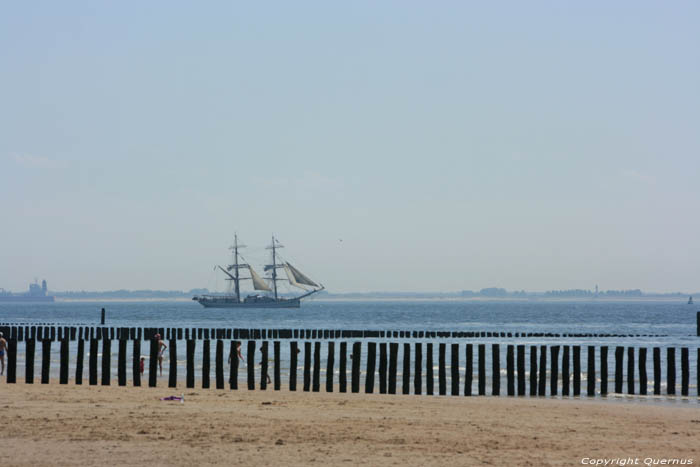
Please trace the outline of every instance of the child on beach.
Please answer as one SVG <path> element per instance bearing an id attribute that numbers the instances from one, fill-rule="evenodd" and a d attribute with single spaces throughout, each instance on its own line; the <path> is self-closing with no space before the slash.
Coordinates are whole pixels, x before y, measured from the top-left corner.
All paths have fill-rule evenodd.
<path id="1" fill-rule="evenodd" d="M 144 374 L 145 358 L 146 357 L 141 357 L 140 360 L 140 372 L 142 376 Z"/>

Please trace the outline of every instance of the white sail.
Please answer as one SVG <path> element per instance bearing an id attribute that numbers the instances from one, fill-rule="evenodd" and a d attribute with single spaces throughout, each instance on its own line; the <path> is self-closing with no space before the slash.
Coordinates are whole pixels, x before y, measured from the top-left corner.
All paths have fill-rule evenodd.
<path id="1" fill-rule="evenodd" d="M 285 262 L 285 270 L 288 274 L 291 285 L 307 285 L 313 287 L 319 287 L 319 285 L 314 282 L 300 271 L 292 266 L 289 262 Z"/>
<path id="2" fill-rule="evenodd" d="M 272 291 L 267 284 L 254 270 L 253 268 L 249 266 L 249 269 L 254 288 L 256 290 Z"/>

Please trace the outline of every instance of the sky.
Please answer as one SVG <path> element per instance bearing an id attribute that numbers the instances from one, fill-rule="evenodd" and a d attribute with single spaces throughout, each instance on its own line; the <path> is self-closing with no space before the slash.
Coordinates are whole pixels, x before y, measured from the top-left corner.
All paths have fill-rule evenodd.
<path id="1" fill-rule="evenodd" d="M 489 2 L 411 1 L 306 2 L 49 1 L 6 3 L 0 21 L 0 287 L 21 292 L 34 278 L 47 279 L 50 290 L 164 289 L 221 288 L 224 279 L 212 267 L 229 261 L 234 232 L 248 247 L 243 253 L 252 264 L 262 265 L 273 233 L 285 246 L 284 257 L 331 292 L 476 290 L 492 286 L 520 290 L 641 288 L 646 291 L 700 291 L 700 3 L 692 1 Z"/>

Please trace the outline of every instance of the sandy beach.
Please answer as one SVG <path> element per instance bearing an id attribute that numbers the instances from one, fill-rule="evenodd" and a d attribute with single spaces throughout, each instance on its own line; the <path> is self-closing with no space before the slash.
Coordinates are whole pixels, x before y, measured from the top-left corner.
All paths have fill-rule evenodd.
<path id="1" fill-rule="evenodd" d="M 601 459 L 637 458 L 640 466 L 647 460 L 676 459 L 700 463 L 700 412 L 695 404 L 674 406 L 620 402 L 489 397 L 481 398 L 320 393 L 141 387 L 3 384 L 0 388 L 1 429 L 0 444 L 3 465 L 294 465 L 474 465 L 576 465 Z M 160 397 L 184 394 L 185 403 L 160 401 Z"/>

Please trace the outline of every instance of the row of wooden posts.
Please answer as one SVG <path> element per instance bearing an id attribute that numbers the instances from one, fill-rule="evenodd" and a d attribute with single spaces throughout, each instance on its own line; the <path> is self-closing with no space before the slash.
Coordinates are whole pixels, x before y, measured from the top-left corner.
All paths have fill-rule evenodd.
<path id="1" fill-rule="evenodd" d="M 547 395 L 547 346 L 529 345 L 529 392 L 526 386 L 526 345 L 506 345 L 506 395 Z M 486 344 L 450 344 L 450 394 L 472 396 L 472 382 L 477 382 L 477 395 L 486 395 Z M 365 342 L 365 349 L 367 353 L 364 392 L 371 393 L 375 391 L 375 377 L 378 368 L 379 393 L 397 394 L 397 382 L 399 342 L 382 343 Z M 425 381 L 425 394 L 435 394 L 432 343 L 403 343 L 402 394 L 410 394 L 413 381 L 413 394 L 422 394 Z M 550 396 L 559 393 L 559 363 L 561 363 L 561 394 L 579 396 L 581 392 L 581 346 L 553 345 L 549 347 Z M 617 346 L 615 352 L 614 393 L 623 393 L 626 378 L 627 394 L 635 394 L 635 367 L 638 368 L 638 394 L 646 395 L 648 390 L 647 348 L 637 348 L 637 367 L 635 363 L 635 348 Z M 600 384 L 596 385 L 596 346 L 587 346 L 587 370 L 586 395 L 608 394 L 608 346 L 598 347 Z M 321 341 L 308 342 L 304 344 L 303 391 L 319 391 L 321 375 Z M 501 344 L 491 344 L 491 395 L 501 395 Z M 350 390 L 354 393 L 360 392 L 362 342 L 353 342 L 352 346 Z M 676 395 L 676 348 L 670 347 L 666 349 L 666 394 Z M 447 344 L 438 343 L 438 394 L 447 395 Z M 340 392 L 348 392 L 348 342 L 340 342 L 338 387 Z M 111 385 L 111 339 L 102 338 L 101 385 Z M 224 369 L 224 340 L 215 340 L 215 388 L 225 388 Z M 186 387 L 195 388 L 195 358 L 196 340 L 186 340 Z M 88 380 L 90 385 L 98 385 L 98 339 L 90 339 L 89 344 Z M 36 339 L 25 340 L 25 383 L 33 384 Z M 249 390 L 256 389 L 255 372 L 256 341 L 250 339 L 247 343 L 247 386 Z M 7 383 L 16 383 L 18 340 L 8 340 Z M 118 340 L 118 385 L 127 385 L 127 340 Z M 326 372 L 326 392 L 334 391 L 335 342 L 329 341 L 327 345 Z M 66 385 L 69 380 L 69 339 L 61 339 L 59 382 Z M 297 391 L 298 342 L 290 341 L 289 391 Z M 230 341 L 229 389 L 238 389 L 238 370 L 237 341 Z M 210 388 L 210 340 L 203 340 L 201 388 Z M 134 340 L 132 352 L 132 382 L 134 386 L 141 386 L 140 360 L 141 356 L 141 340 Z M 273 388 L 278 391 L 281 387 L 281 342 L 273 341 Z M 168 341 L 170 356 L 168 387 L 177 387 L 177 339 Z M 42 352 L 41 383 L 49 383 L 51 339 L 40 340 Z M 653 394 L 661 395 L 661 348 L 653 347 Z M 681 395 L 689 396 L 689 348 L 681 349 Z M 157 363 L 158 343 L 154 338 L 150 343 L 148 386 L 157 386 Z M 261 367 L 259 389 L 267 389 L 269 341 L 261 341 Z M 74 383 L 82 385 L 85 341 L 78 340 Z M 460 353 L 466 358 L 466 372 L 460 377 Z M 477 352 L 477 372 L 474 380 L 474 348 Z M 696 371 L 698 381 L 696 388 L 700 388 L 700 367 Z M 626 376 L 623 372 L 625 352 L 627 356 Z M 427 350 L 423 368 L 423 345 Z M 700 348 L 696 351 L 700 363 Z M 379 350 L 377 369 L 377 346 Z"/>
<path id="2" fill-rule="evenodd" d="M 643 337 L 664 337 L 664 335 L 652 334 L 620 334 L 574 333 L 518 332 L 488 331 L 437 331 L 361 330 L 317 329 L 255 329 L 233 328 L 160 328 L 65 326 L 28 326 L 0 326 L 0 331 L 7 337 L 21 341 L 29 339 L 42 340 L 49 339 L 53 341 L 67 339 L 72 341 L 96 339 L 125 340 L 149 340 L 159 333 L 164 339 L 193 340 L 207 340 L 211 339 L 234 340 L 299 339 L 326 339 L 385 338 L 414 338 L 418 339 L 443 338 L 544 338 Z"/>

